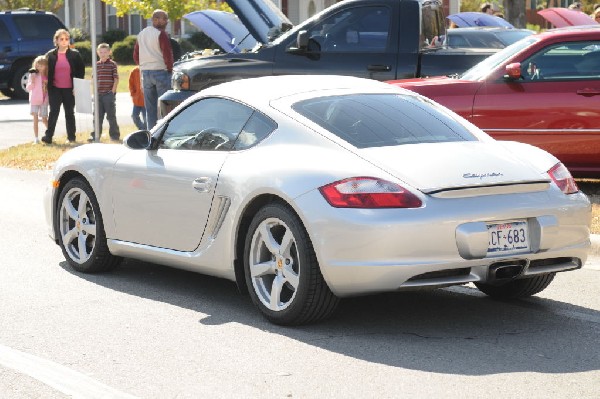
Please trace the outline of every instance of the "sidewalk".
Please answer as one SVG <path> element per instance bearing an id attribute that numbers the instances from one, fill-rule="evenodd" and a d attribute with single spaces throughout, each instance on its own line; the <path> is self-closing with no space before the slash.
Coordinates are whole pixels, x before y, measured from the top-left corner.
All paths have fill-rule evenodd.
<path id="1" fill-rule="evenodd" d="M 17 145 L 31 142 L 33 139 L 33 124 L 28 101 L 24 100 L 13 100 L 6 98 L 0 98 L 0 149 L 4 149 Z M 116 98 L 116 111 L 118 124 L 122 132 L 121 137 L 125 136 L 123 132 L 135 130 L 134 124 L 131 117 L 131 111 L 133 106 L 130 93 L 117 93 Z M 77 132 L 90 132 L 94 130 L 92 114 L 87 114 L 75 113 Z M 66 136 L 66 131 L 64 113 L 61 107 L 61 112 L 59 116 L 55 131 L 55 137 Z M 103 135 L 108 135 L 108 124 L 105 118 L 103 125 Z M 40 133 L 40 138 L 44 133 L 45 129 L 42 123 L 39 123 Z"/>

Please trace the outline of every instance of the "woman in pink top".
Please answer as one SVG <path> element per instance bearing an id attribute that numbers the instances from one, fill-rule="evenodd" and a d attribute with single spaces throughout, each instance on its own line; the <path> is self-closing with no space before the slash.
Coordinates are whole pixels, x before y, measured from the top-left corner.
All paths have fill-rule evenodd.
<path id="1" fill-rule="evenodd" d="M 48 82 L 47 71 L 48 62 L 45 56 L 37 56 L 32 63 L 32 68 L 29 72 L 26 88 L 29 93 L 30 111 L 33 117 L 34 139 L 34 144 L 39 143 L 38 134 L 39 117 L 40 118 L 47 129 L 48 121 L 48 105 L 47 82 Z"/>
<path id="2" fill-rule="evenodd" d="M 56 48 L 50 51 L 45 55 L 48 60 L 48 93 L 50 110 L 47 129 L 45 134 L 41 139 L 44 143 L 51 144 L 59 114 L 61 105 L 62 105 L 65 113 L 66 126 L 67 132 L 67 143 L 74 142 L 76 130 L 74 111 L 75 105 L 75 99 L 73 91 L 73 78 L 78 78 L 83 79 L 85 72 L 85 67 L 81 56 L 78 51 L 70 48 L 70 35 L 68 31 L 64 29 L 58 29 L 54 36 L 54 41 Z"/>

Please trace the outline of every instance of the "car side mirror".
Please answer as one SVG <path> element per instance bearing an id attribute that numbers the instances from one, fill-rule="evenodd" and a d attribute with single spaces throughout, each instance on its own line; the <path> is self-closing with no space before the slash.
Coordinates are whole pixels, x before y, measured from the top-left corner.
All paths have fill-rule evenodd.
<path id="1" fill-rule="evenodd" d="M 517 80 L 521 78 L 522 77 L 521 70 L 521 64 L 517 62 L 516 63 L 512 63 L 508 65 L 505 67 L 506 73 L 505 77 L 506 77 L 512 80 Z"/>
<path id="2" fill-rule="evenodd" d="M 145 130 L 140 130 L 130 134 L 123 140 L 123 144 L 128 148 L 136 150 L 139 149 L 149 149 L 151 142 L 151 135 L 149 131 Z"/>
<path id="3" fill-rule="evenodd" d="M 299 50 L 306 50 L 308 46 L 309 40 L 308 32 L 306 30 L 302 30 L 298 32 L 296 40 L 296 45 Z"/>

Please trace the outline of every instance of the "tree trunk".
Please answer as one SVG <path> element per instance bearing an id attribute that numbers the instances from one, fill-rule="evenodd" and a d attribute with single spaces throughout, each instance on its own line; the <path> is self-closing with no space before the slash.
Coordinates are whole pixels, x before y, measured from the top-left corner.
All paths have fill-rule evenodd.
<path id="1" fill-rule="evenodd" d="M 525 0 L 504 0 L 504 7 L 505 19 L 517 28 L 526 28 L 526 15 Z"/>

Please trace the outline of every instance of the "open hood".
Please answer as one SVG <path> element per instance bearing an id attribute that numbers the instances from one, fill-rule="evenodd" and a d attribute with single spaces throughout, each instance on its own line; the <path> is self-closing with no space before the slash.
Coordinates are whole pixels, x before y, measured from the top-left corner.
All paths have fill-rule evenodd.
<path id="1" fill-rule="evenodd" d="M 186 14 L 183 16 L 200 29 L 224 50 L 229 53 L 238 53 L 251 50 L 256 44 L 256 40 L 250 33 L 235 13 L 213 10 L 203 10 Z"/>
<path id="2" fill-rule="evenodd" d="M 536 12 L 543 17 L 547 21 L 556 27 L 559 28 L 571 26 L 590 25 L 597 25 L 598 23 L 588 15 L 580 11 L 563 8 L 548 8 Z"/>
<path id="3" fill-rule="evenodd" d="M 480 12 L 459 12 L 461 13 L 452 14 L 446 17 L 451 21 L 455 23 L 460 28 L 464 27 L 481 26 L 495 26 L 509 28 L 514 28 L 514 26 L 502 18 L 484 13 Z"/>
<path id="4" fill-rule="evenodd" d="M 267 44 L 282 33 L 294 26 L 291 22 L 271 0 L 227 0 L 227 4 L 231 7 L 247 29 L 257 41 L 263 44 Z"/>

